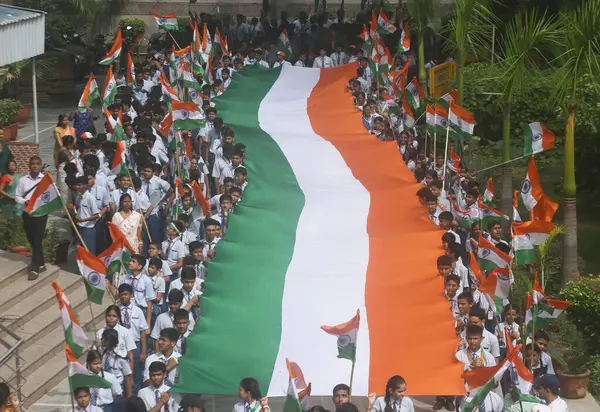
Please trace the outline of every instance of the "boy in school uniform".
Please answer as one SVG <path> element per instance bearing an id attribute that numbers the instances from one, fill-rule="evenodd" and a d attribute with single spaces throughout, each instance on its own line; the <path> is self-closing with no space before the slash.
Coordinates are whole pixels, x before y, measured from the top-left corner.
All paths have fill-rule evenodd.
<path id="1" fill-rule="evenodd" d="M 96 253 L 102 253 L 106 248 L 107 244 L 106 237 L 107 233 L 105 216 L 109 209 L 109 200 L 108 191 L 103 187 L 96 184 L 96 177 L 92 170 L 86 170 L 85 175 L 88 180 L 88 190 L 96 202 L 100 217 L 95 223 L 96 237 Z"/>
<path id="2" fill-rule="evenodd" d="M 189 313 L 186 309 L 180 309 L 174 313 L 174 325 L 179 335 L 177 342 L 174 349 L 182 355 L 185 355 L 187 348 L 187 344 L 186 340 L 193 330 L 190 326 Z"/>
<path id="3" fill-rule="evenodd" d="M 176 382 L 178 375 L 178 360 L 182 354 L 174 350 L 179 334 L 175 328 L 170 327 L 162 330 L 157 341 L 158 351 L 150 356 L 146 359 L 145 368 L 143 378 L 145 384 L 150 384 L 150 377 L 149 366 L 154 362 L 158 361 L 165 365 L 166 365 L 166 372 L 165 383 L 172 387 Z"/>
<path id="4" fill-rule="evenodd" d="M 546 332 L 542 330 L 535 333 L 534 339 L 536 344 L 542 351 L 540 355 L 540 361 L 546 368 L 548 374 L 555 374 L 553 367 L 552 359 L 548 352 L 548 346 L 550 341 L 550 337 Z"/>
<path id="5" fill-rule="evenodd" d="M 163 226 L 161 223 L 160 206 L 163 199 L 170 197 L 173 191 L 168 182 L 154 175 L 154 168 L 152 164 L 148 164 L 141 167 L 142 185 L 141 189 L 146 193 L 152 206 L 152 208 L 147 218 L 147 223 L 151 236 L 154 241 L 162 241 L 163 237 Z"/>
<path id="6" fill-rule="evenodd" d="M 148 381 L 149 385 L 141 390 L 138 395 L 144 403 L 148 411 L 153 412 L 173 412 L 179 410 L 179 405 L 170 397 L 168 392 L 172 386 L 167 384 L 167 367 L 162 361 L 154 361 L 149 365 L 148 370 L 149 374 Z"/>
<path id="7" fill-rule="evenodd" d="M 229 216 L 231 211 L 232 205 L 232 199 L 230 194 L 224 194 L 219 198 L 220 210 L 218 213 L 211 216 L 212 220 L 219 222 L 223 234 L 226 234 L 229 222 Z"/>
<path id="8" fill-rule="evenodd" d="M 110 194 L 110 206 L 114 213 L 117 211 L 120 203 L 120 199 L 122 195 L 127 194 L 131 196 L 133 210 L 138 210 L 137 197 L 136 191 L 132 187 L 131 178 L 128 174 L 123 174 L 118 177 L 119 188 L 114 190 Z"/>
<path id="9" fill-rule="evenodd" d="M 78 194 L 78 198 L 76 202 L 76 213 L 74 218 L 83 241 L 91 253 L 95 255 L 96 253 L 96 232 L 95 225 L 100 216 L 100 210 L 99 210 L 95 199 L 87 189 L 88 185 L 88 179 L 84 176 L 77 177 L 77 181 L 75 188 Z"/>
<path id="10" fill-rule="evenodd" d="M 183 243 L 180 238 L 180 234 L 182 233 L 183 229 L 181 222 L 173 221 L 167 227 L 167 235 L 168 239 L 162 242 L 162 256 L 166 261 L 175 278 L 176 277 L 183 264 L 183 259 L 185 255 L 185 249 Z"/>
<path id="11" fill-rule="evenodd" d="M 477 326 L 483 328 L 482 334 L 482 338 L 480 343 L 482 348 L 492 355 L 495 359 L 496 363 L 500 361 L 500 352 L 498 338 L 492 333 L 485 329 L 485 322 L 486 314 L 484 310 L 478 307 L 472 307 L 469 313 L 469 324 Z"/>
<path id="12" fill-rule="evenodd" d="M 142 368 L 147 355 L 147 336 L 149 332 L 149 327 L 143 312 L 140 308 L 133 303 L 132 298 L 134 292 L 133 288 L 130 284 L 124 283 L 118 287 L 119 297 L 119 302 L 118 306 L 121 311 L 121 325 L 129 330 L 137 347 L 133 352 L 134 357 L 133 384 L 133 395 L 137 393 L 141 385 Z"/>
<path id="13" fill-rule="evenodd" d="M 195 241 L 190 243 L 189 247 L 189 251 L 194 261 L 193 267 L 196 274 L 196 278 L 204 280 L 206 278 L 207 270 L 204 264 L 203 246 L 200 241 Z"/>
<path id="14" fill-rule="evenodd" d="M 455 328 L 457 335 L 462 338 L 459 344 L 459 349 L 466 347 L 466 340 L 465 329 L 468 324 L 468 320 L 469 313 L 473 306 L 473 298 L 471 292 L 463 292 L 457 296 L 457 302 L 458 312 L 459 313 L 455 314 L 456 324 Z"/>
<path id="15" fill-rule="evenodd" d="M 428 217 L 434 224 L 439 225 L 439 216 L 442 211 L 438 206 L 437 197 L 431 193 L 429 193 L 426 198 L 427 209 Z"/>
<path id="16" fill-rule="evenodd" d="M 103 409 L 99 407 L 91 405 L 91 400 L 90 389 L 87 387 L 80 387 L 82 388 L 77 388 L 73 391 L 73 395 L 76 403 L 75 412 L 103 412 Z"/>
<path id="17" fill-rule="evenodd" d="M 205 260 L 209 260 L 211 257 L 209 253 L 215 248 L 220 239 L 221 227 L 221 223 L 211 218 L 205 220 L 204 225 L 204 238 L 202 242 L 203 244 L 203 255 Z"/>
<path id="18" fill-rule="evenodd" d="M 235 186 L 240 188 L 243 194 L 248 182 L 247 181 L 247 170 L 244 166 L 240 166 L 235 169 L 234 174 L 234 180 Z"/>
<path id="19" fill-rule="evenodd" d="M 183 294 L 180 289 L 173 289 L 168 294 L 168 303 L 169 311 L 159 314 L 154 325 L 150 336 L 155 340 L 155 351 L 158 352 L 158 339 L 162 330 L 168 328 L 174 328 L 174 316 L 177 311 L 182 308 Z M 191 314 L 189 314 L 189 326 L 192 330 L 196 324 Z"/>
<path id="20" fill-rule="evenodd" d="M 182 267 L 181 278 L 172 282 L 170 290 L 180 289 L 183 295 L 182 307 L 193 315 L 194 319 L 197 319 L 199 308 L 199 302 L 202 291 L 200 290 L 203 280 L 197 278 L 194 268 L 187 266 L 189 267 Z"/>
<path id="21" fill-rule="evenodd" d="M 146 324 L 151 324 L 152 307 L 153 301 L 156 297 L 152 282 L 148 276 L 144 272 L 144 268 L 146 264 L 146 259 L 144 256 L 137 254 L 132 255 L 128 266 L 129 272 L 123 279 L 121 283 L 132 285 L 134 302 L 142 311 L 146 320 Z"/>
<path id="22" fill-rule="evenodd" d="M 148 246 L 148 259 L 155 257 L 160 259 L 162 263 L 162 267 L 158 269 L 160 269 L 160 274 L 163 278 L 165 282 L 169 282 L 171 280 L 172 272 L 167 261 L 161 258 L 160 253 L 161 255 L 161 244 L 158 242 L 150 242 Z"/>
<path id="23" fill-rule="evenodd" d="M 154 322 L 157 316 L 162 313 L 161 308 L 164 295 L 166 291 L 166 286 L 165 281 L 162 275 L 163 261 L 159 257 L 155 256 L 149 258 L 147 261 L 146 272 L 152 283 L 156 297 L 153 301 L 152 314 L 152 322 Z"/>
<path id="24" fill-rule="evenodd" d="M 440 229 L 444 230 L 454 235 L 456 243 L 462 244 L 461 236 L 452 229 L 454 218 L 451 212 L 447 211 L 443 211 L 438 215 Z"/>
<path id="25" fill-rule="evenodd" d="M 496 365 L 496 360 L 493 355 L 482 347 L 483 327 L 477 325 L 471 324 L 466 327 L 466 347 L 458 351 L 455 356 L 458 360 L 464 364 L 464 370 L 471 370 L 476 368 L 487 367 Z"/>
<path id="26" fill-rule="evenodd" d="M 492 222 L 487 229 L 490 236 L 489 235 L 489 240 L 496 246 L 501 243 L 510 248 L 510 245 L 503 239 L 502 238 L 502 228 L 500 223 L 498 222 Z"/>

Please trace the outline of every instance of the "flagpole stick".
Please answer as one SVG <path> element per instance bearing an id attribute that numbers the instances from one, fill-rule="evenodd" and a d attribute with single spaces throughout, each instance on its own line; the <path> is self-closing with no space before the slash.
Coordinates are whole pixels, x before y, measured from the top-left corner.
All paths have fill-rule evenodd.
<path id="1" fill-rule="evenodd" d="M 149 242 L 152 242 L 151 234 L 150 233 L 145 216 L 143 211 L 140 207 L 139 212 L 142 217 L 142 222 L 144 227 L 146 231 L 148 236 Z"/>
<path id="2" fill-rule="evenodd" d="M 428 144 L 427 146 L 428 141 L 429 131 L 426 129 L 424 148 L 425 157 L 427 160 L 427 150 Z"/>
<path id="3" fill-rule="evenodd" d="M 442 190 L 445 190 L 446 179 L 447 161 L 448 148 L 449 136 L 449 126 L 448 124 L 447 128 L 445 144 L 444 158 L 443 171 L 443 185 Z"/>
<path id="4" fill-rule="evenodd" d="M 473 172 L 470 173 L 473 175 L 474 175 L 484 171 L 498 167 L 515 161 L 531 156 L 532 155 L 525 155 L 501 163 Z"/>
<path id="5" fill-rule="evenodd" d="M 356 355 L 356 353 L 352 362 L 350 378 L 349 387 L 349 400 L 351 403 L 352 399 L 352 392 L 353 382 L 355 367 L 356 359 L 355 361 Z"/>
<path id="6" fill-rule="evenodd" d="M 64 209 L 67 214 L 67 216 L 78 237 L 78 238 L 81 242 L 82 246 L 88 251 L 89 251 L 78 229 L 71 216 L 70 212 L 66 206 L 62 197 L 54 181 L 52 183 L 60 199 Z"/>
<path id="7" fill-rule="evenodd" d="M 71 386 L 70 381 L 69 382 L 69 391 L 72 408 L 72 411 L 75 411 L 75 405 L 73 391 L 74 390 Z M 65 357 L 67 369 L 67 373 L 68 375 L 69 365 L 69 361 L 67 357 L 65 352 Z M 63 311 L 62 310 L 60 306 L 60 302 L 58 302 L 59 306 L 59 312 Z M 65 346 L 69 345 L 68 344 L 65 335 Z"/>
<path id="8" fill-rule="evenodd" d="M 415 124 L 421 119 L 426 112 L 425 111 L 415 120 Z"/>
<path id="9" fill-rule="evenodd" d="M 175 39 L 172 35 L 169 30 L 163 27 L 163 28 L 166 32 L 170 36 L 174 43 L 177 47 L 180 51 L 181 49 L 181 48 Z"/>

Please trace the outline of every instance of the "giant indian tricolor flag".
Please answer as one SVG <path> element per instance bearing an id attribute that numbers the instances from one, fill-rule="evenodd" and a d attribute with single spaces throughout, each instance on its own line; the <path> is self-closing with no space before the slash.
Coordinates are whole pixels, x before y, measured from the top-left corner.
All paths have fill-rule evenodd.
<path id="1" fill-rule="evenodd" d="M 79 322 L 77 315 L 74 312 L 67 297 L 65 296 L 63 291 L 56 282 L 52 282 L 52 286 L 54 287 L 59 305 L 65 336 L 66 345 L 70 348 L 75 357 L 80 357 L 87 345 L 87 338 L 85 333 Z"/>
<path id="2" fill-rule="evenodd" d="M 322 331 L 322 325 L 340 325 L 352 318 L 359 308 L 361 317 L 356 336 L 353 395 L 362 396 L 381 389 L 402 364 L 402 375 L 410 384 L 411 394 L 464 393 L 460 364 L 453 361 L 456 343 L 453 319 L 447 315 L 448 307 L 439 300 L 438 292 L 431 286 L 429 269 L 424 261 L 434 262 L 439 254 L 439 234 L 432 229 L 414 193 L 414 178 L 392 145 L 381 144 L 366 132 L 345 85 L 357 72 L 353 64 L 333 68 L 309 70 L 288 65 L 270 70 L 248 67 L 236 74 L 236 84 L 215 100 L 220 114 L 234 130 L 243 130 L 238 139 L 253 156 L 246 165 L 249 179 L 257 184 L 249 185 L 230 222 L 226 241 L 219 242 L 203 298 L 203 319 L 187 339 L 187 353 L 179 362 L 180 376 L 177 392 L 236 394 L 241 376 L 254 376 L 268 396 L 286 396 L 289 380 L 286 358 L 296 361 L 312 384 L 312 396 L 331 395 L 331 388 L 340 382 L 348 382 L 353 362 L 338 358 L 338 345 L 348 340 Z M 422 330 L 422 319 L 405 313 L 426 309 L 428 316 L 427 338 L 405 332 Z M 394 181 L 393 185 L 381 185 L 382 180 Z"/>
<path id="3" fill-rule="evenodd" d="M 25 212 L 32 216 L 45 216 L 63 207 L 63 204 L 56 186 L 49 172 L 47 171 L 35 188 L 31 196 L 25 209 Z"/>

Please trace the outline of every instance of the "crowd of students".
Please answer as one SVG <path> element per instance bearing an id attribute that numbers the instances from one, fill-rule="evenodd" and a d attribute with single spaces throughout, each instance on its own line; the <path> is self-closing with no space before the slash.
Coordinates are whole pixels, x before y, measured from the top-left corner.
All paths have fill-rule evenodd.
<path id="1" fill-rule="evenodd" d="M 186 411 L 201 407 L 197 398 L 172 396 L 168 392 L 177 380 L 179 358 L 186 353 L 186 340 L 201 316 L 201 299 L 204 280 L 210 275 L 205 264 L 215 256 L 215 246 L 227 234 L 229 219 L 249 183 L 244 163 L 247 155 L 245 144 L 237 143 L 235 131 L 220 117 L 213 98 L 222 94 L 236 78 L 236 73 L 249 65 L 269 67 L 292 64 L 280 53 L 253 47 L 263 40 L 254 20 L 250 26 L 240 17 L 231 28 L 234 56 L 215 56 L 211 83 L 203 86 L 201 107 L 206 119 L 204 128 L 182 132 L 182 139 L 191 143 L 192 155 L 177 158 L 159 125 L 169 110 L 161 100 L 160 75 L 169 71 L 170 49 L 152 51 L 136 69 L 137 85 L 128 84 L 124 76 L 117 79 L 119 93 L 108 110 L 115 119 L 122 110 L 127 163 L 118 176 L 110 172 L 116 146 L 109 128 L 99 133 L 88 119 L 71 128 L 68 115 L 61 115 L 55 133 L 55 161 L 58 190 L 66 201 L 84 243 L 97 256 L 111 244 L 107 222 L 119 228 L 134 250 L 125 273 L 108 281 L 107 290 L 116 302 L 105 309 L 105 324 L 97 333 L 95 347 L 87 353 L 86 366 L 112 383 L 111 389 L 77 388 L 73 394 L 80 411 L 107 412 L 126 410 L 175 411 L 181 406 Z M 515 344 L 521 340 L 518 309 L 508 301 L 500 320 L 478 290 L 477 279 L 469 272 L 469 251 L 475 249 L 480 234 L 508 254 L 511 246 L 503 237 L 500 223 L 484 228 L 475 222 L 468 231 L 458 228 L 449 202 L 454 200 L 461 209 L 476 208 L 480 192 L 478 182 L 464 175 L 450 179 L 443 155 L 424 147 L 415 129 L 404 125 L 402 116 L 394 116 L 381 103 L 389 99 L 377 86 L 358 39 L 347 47 L 315 37 L 320 55 L 310 57 L 303 36 L 328 27 L 325 19 L 318 19 L 316 28 L 308 24 L 303 14 L 295 23 L 281 19 L 301 44 L 294 66 L 330 67 L 358 61 L 357 75 L 348 84 L 366 129 L 381 141 L 396 141 L 400 154 L 423 188 L 417 192 L 431 221 L 447 232 L 440 239 L 445 253 L 437 260 L 438 273 L 444 277 L 445 292 L 460 342 L 456 358 L 465 365 L 465 370 L 494 365 L 506 355 L 505 329 Z M 558 386 L 553 374 L 552 361 L 546 351 L 549 339 L 544 332 L 535 334 L 535 342 L 526 342 L 525 361 L 536 375 L 536 390 L 554 411 L 569 410 L 557 395 Z M 413 402 L 405 396 L 407 384 L 401 376 L 391 377 L 381 397 L 370 395 L 368 412 L 414 412 Z M 36 217 L 23 213 L 24 226 L 34 253 L 29 279 L 36 279 L 45 267 L 41 244 L 47 217 Z M 267 408 L 255 379 L 247 378 L 240 383 L 239 395 L 243 400 L 234 406 L 234 412 L 253 412 Z M 30 161 L 30 173 L 21 177 L 10 200 L 24 206 L 41 177 L 41 160 L 34 156 Z M 490 393 L 478 410 L 494 412 L 510 407 L 512 379 L 508 377 L 502 389 Z M 356 412 L 348 386 L 342 383 L 333 389 L 333 403 L 339 412 Z M 455 410 L 461 401 L 452 396 L 437 396 L 433 410 Z M 211 205 L 209 213 L 199 213 L 194 188 L 198 186 Z M 406 55 L 396 55 L 395 64 L 398 68 L 408 60 Z M 0 193 L 6 195 L 4 181 L 0 179 Z M 326 409 L 317 405 L 312 412 L 321 412 Z"/>

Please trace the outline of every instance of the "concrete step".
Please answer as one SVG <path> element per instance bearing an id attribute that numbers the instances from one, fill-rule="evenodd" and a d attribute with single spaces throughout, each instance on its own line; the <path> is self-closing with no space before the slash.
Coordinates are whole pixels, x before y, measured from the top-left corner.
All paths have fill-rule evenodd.
<path id="1" fill-rule="evenodd" d="M 0 290 L 4 290 L 9 284 L 13 283 L 16 278 L 21 274 L 25 274 L 27 270 L 29 262 L 29 258 L 28 258 L 2 250 L 0 250 L 0 261 L 2 265 L 2 270 L 0 274 Z M 1 309 L 0 313 L 2 313 Z"/>
<path id="2" fill-rule="evenodd" d="M 0 313 L 2 314 L 10 308 L 14 306 L 18 306 L 22 305 L 23 298 L 30 295 L 34 291 L 44 287 L 48 285 L 58 277 L 59 268 L 53 265 L 47 264 L 47 270 L 39 275 L 37 279 L 33 281 L 28 281 L 26 268 L 18 273 L 11 276 L 12 280 L 7 281 L 5 286 L 0 285 L 0 290 L 2 290 L 2 299 L 0 302 Z"/>

